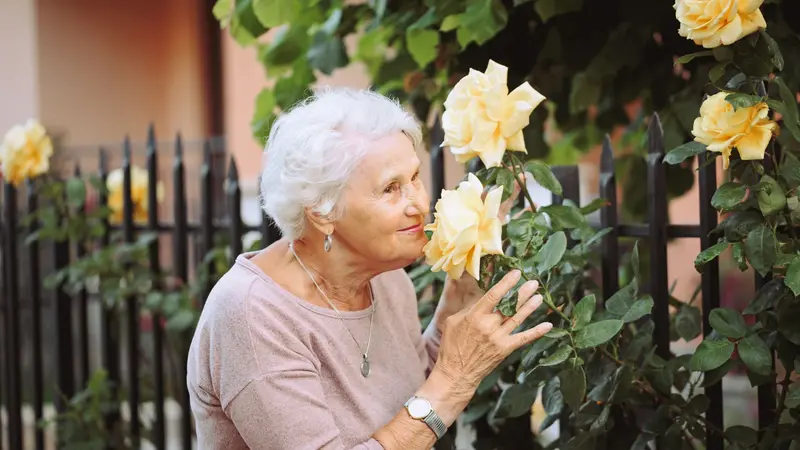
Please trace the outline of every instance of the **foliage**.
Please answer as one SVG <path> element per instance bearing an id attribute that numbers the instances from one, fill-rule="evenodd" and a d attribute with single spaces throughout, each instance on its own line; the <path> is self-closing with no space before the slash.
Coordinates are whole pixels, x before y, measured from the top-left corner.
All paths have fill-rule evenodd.
<path id="1" fill-rule="evenodd" d="M 57 414 L 54 418 L 42 421 L 41 426 L 46 427 L 53 425 L 57 426 L 57 448 L 68 450 L 103 450 L 107 448 L 122 449 L 133 449 L 126 428 L 122 422 L 118 422 L 115 427 L 108 429 L 106 421 L 108 416 L 119 410 L 119 404 L 124 400 L 119 390 L 115 389 L 106 372 L 100 369 L 92 375 L 87 384 L 86 388 L 67 401 L 67 405 L 64 411 Z"/>
<path id="2" fill-rule="evenodd" d="M 259 141 L 264 141 L 277 114 L 306 96 L 319 77 L 355 62 L 364 66 L 370 85 L 409 104 L 421 119 L 427 119 L 431 110 L 438 110 L 451 87 L 472 68 L 484 68 L 489 58 L 509 67 L 509 86 L 528 81 L 550 100 L 548 108 L 534 113 L 524 138 L 531 157 L 553 164 L 574 164 L 585 151 L 600 143 L 604 133 L 624 126 L 624 153 L 618 155 L 617 173 L 627 200 L 621 205 L 628 219 L 641 221 L 647 211 L 645 158 L 646 148 L 645 118 L 658 111 L 663 121 L 667 149 L 686 141 L 710 73 L 718 80 L 734 66 L 723 50 L 703 52 L 677 61 L 678 56 L 697 51 L 694 44 L 678 36 L 672 1 L 607 0 L 602 2 L 582 0 L 372 0 L 365 2 L 345 2 L 341 0 L 218 0 L 213 12 L 240 45 L 255 48 L 267 78 L 273 81 L 257 98 L 251 131 Z M 781 46 L 785 61 L 800 59 L 800 43 L 786 18 L 798 13 L 790 2 L 773 1 L 762 7 L 775 42 Z M 685 194 L 693 185 L 692 168 L 679 165 L 668 167 L 668 191 L 671 199 Z M 800 85 L 800 69 L 791 67 L 783 75 L 791 89 Z M 760 71 L 755 53 L 739 59 Z M 632 115 L 629 106 L 641 101 L 642 109 Z M 273 34 L 268 42 L 260 38 L 271 29 Z"/>

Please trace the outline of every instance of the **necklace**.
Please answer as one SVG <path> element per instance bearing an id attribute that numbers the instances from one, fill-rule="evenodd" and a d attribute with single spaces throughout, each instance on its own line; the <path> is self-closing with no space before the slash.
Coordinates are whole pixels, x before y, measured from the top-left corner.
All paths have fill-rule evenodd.
<path id="1" fill-rule="evenodd" d="M 351 336 L 362 355 L 362 361 L 360 366 L 360 370 L 363 377 L 368 377 L 371 372 L 370 362 L 368 358 L 368 354 L 371 341 L 374 315 L 376 305 L 370 283 L 367 284 L 369 290 L 371 303 L 370 306 L 371 310 L 370 315 L 370 325 L 368 338 L 365 350 L 362 350 L 358 341 L 349 329 L 341 314 L 332 302 L 318 284 L 312 274 L 306 267 L 295 251 L 292 242 L 289 247 L 295 258 L 307 274 L 320 293 L 337 314 L 342 322 L 345 328 Z"/>

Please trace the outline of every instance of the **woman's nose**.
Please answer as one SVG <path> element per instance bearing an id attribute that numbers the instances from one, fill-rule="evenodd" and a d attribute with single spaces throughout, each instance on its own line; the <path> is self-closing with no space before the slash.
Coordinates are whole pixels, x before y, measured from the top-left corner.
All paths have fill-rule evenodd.
<path id="1" fill-rule="evenodd" d="M 429 211 L 428 196 L 423 186 L 417 189 L 412 188 L 409 190 L 408 203 L 406 209 L 406 215 L 411 216 L 427 216 Z"/>

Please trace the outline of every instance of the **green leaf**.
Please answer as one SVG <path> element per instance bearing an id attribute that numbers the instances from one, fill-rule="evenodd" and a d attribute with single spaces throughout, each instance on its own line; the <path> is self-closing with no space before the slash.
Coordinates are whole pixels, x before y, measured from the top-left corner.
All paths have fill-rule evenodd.
<path id="1" fill-rule="evenodd" d="M 577 330 L 589 324 L 590 323 L 596 308 L 596 299 L 594 294 L 590 294 L 581 299 L 576 305 L 572 315 L 574 319 L 573 329 Z"/>
<path id="2" fill-rule="evenodd" d="M 695 268 L 698 272 L 702 273 L 703 266 L 714 259 L 718 257 L 722 252 L 728 248 L 730 244 L 726 241 L 722 241 L 704 250 L 698 254 L 694 262 Z"/>
<path id="3" fill-rule="evenodd" d="M 785 161 L 780 166 L 779 172 L 780 176 L 787 184 L 790 189 L 794 189 L 800 186 L 800 161 L 797 157 L 790 153 L 785 153 Z"/>
<path id="4" fill-rule="evenodd" d="M 702 316 L 700 310 L 694 306 L 686 305 L 682 305 L 676 314 L 675 319 L 675 324 L 678 335 L 686 341 L 690 341 L 699 336 L 701 332 Z"/>
<path id="5" fill-rule="evenodd" d="M 635 278 L 630 283 L 612 295 L 605 303 L 606 309 L 612 314 L 619 316 L 624 316 L 630 309 L 635 299 L 638 288 L 638 283 Z"/>
<path id="6" fill-rule="evenodd" d="M 278 66 L 291 66 L 295 61 L 306 53 L 311 40 L 309 35 L 307 27 L 293 25 L 280 28 L 265 50 L 261 58 L 262 62 L 267 69 L 271 71 Z"/>
<path id="7" fill-rule="evenodd" d="M 495 414 L 495 418 L 504 418 L 517 417 L 530 412 L 531 407 L 536 399 L 538 392 L 536 387 L 526 384 L 512 384 L 504 390 L 498 399 Z"/>
<path id="8" fill-rule="evenodd" d="M 169 318 L 166 324 L 166 329 L 172 331 L 182 331 L 187 330 L 194 326 L 196 317 L 194 311 L 188 310 L 179 310 L 176 314 Z"/>
<path id="9" fill-rule="evenodd" d="M 548 214 L 555 229 L 568 229 L 579 228 L 586 225 L 586 219 L 577 207 L 570 205 L 565 204 L 561 205 L 549 205 L 539 208 L 539 213 Z"/>
<path id="10" fill-rule="evenodd" d="M 720 46 L 712 49 L 712 54 L 717 61 L 731 61 L 734 56 L 733 50 L 726 46 Z"/>
<path id="11" fill-rule="evenodd" d="M 784 123 L 796 140 L 800 141 L 800 113 L 794 92 L 787 86 L 782 77 L 775 77 L 774 82 L 779 86 L 779 94 L 784 107 L 783 111 L 779 111 L 784 115 Z"/>
<path id="12" fill-rule="evenodd" d="M 586 379 L 583 370 L 580 366 L 573 366 L 563 370 L 559 373 L 560 387 L 564 401 L 573 411 L 577 411 L 582 403 L 586 393 Z"/>
<path id="13" fill-rule="evenodd" d="M 273 90 L 269 88 L 264 88 L 258 95 L 255 102 L 255 110 L 251 124 L 251 130 L 254 136 L 260 140 L 265 140 L 269 134 L 272 124 L 276 118 L 274 111 L 276 102 Z"/>
<path id="14" fill-rule="evenodd" d="M 729 427 L 725 430 L 724 434 L 726 438 L 744 447 L 749 447 L 758 443 L 758 432 L 751 428 L 744 426 L 738 425 Z"/>
<path id="15" fill-rule="evenodd" d="M 553 193 L 560 196 L 563 195 L 563 190 L 561 185 L 549 166 L 540 162 L 534 161 L 530 161 L 525 166 L 525 170 L 531 174 L 538 184 Z"/>
<path id="16" fill-rule="evenodd" d="M 583 6 L 583 0 L 537 0 L 534 6 L 534 9 L 544 23 L 556 16 L 572 12 L 579 12 Z"/>
<path id="17" fill-rule="evenodd" d="M 784 403 L 787 408 L 796 408 L 800 407 L 800 388 L 796 385 L 792 387 L 794 388 L 789 390 L 785 399 Z"/>
<path id="18" fill-rule="evenodd" d="M 712 197 L 711 202 L 712 206 L 716 209 L 722 211 L 730 210 L 735 207 L 745 199 L 747 192 L 747 186 L 744 185 L 737 182 L 727 182 L 719 187 Z"/>
<path id="19" fill-rule="evenodd" d="M 709 316 L 709 321 L 711 325 L 717 333 L 725 337 L 736 339 L 743 337 L 747 331 L 747 327 L 745 321 L 738 311 L 724 307 L 712 309 Z"/>
<path id="20" fill-rule="evenodd" d="M 784 282 L 787 287 L 793 292 L 795 296 L 800 296 L 800 259 L 795 259 L 789 266 L 787 270 Z"/>
<path id="21" fill-rule="evenodd" d="M 740 93 L 734 93 L 726 95 L 725 100 L 733 106 L 735 111 L 741 108 L 752 107 L 762 102 L 763 102 L 763 98 L 759 96 Z"/>
<path id="22" fill-rule="evenodd" d="M 716 228 L 724 230 L 725 238 L 728 242 L 737 242 L 743 240 L 751 231 L 759 226 L 764 224 L 764 218 L 759 212 L 752 210 L 746 210 L 744 211 L 739 211 L 729 214 L 721 224 Z"/>
<path id="23" fill-rule="evenodd" d="M 508 19 L 508 14 L 506 9 L 500 0 L 471 0 L 465 12 L 459 16 L 457 34 L 457 40 L 462 48 L 466 47 L 469 43 L 475 41 L 478 45 L 482 45 L 492 38 L 506 26 Z"/>
<path id="24" fill-rule="evenodd" d="M 778 317 L 778 330 L 781 334 L 781 335 L 794 344 L 800 346 L 800 303 L 791 308 L 785 309 Z"/>
<path id="25" fill-rule="evenodd" d="M 496 184 L 503 187 L 502 201 L 507 200 L 513 192 L 516 180 L 513 172 L 509 169 L 503 167 L 497 169 L 496 176 Z"/>
<path id="26" fill-rule="evenodd" d="M 549 332 L 545 334 L 545 337 L 552 339 L 558 339 L 569 335 L 569 332 L 566 330 L 561 328 L 553 327 Z"/>
<path id="27" fill-rule="evenodd" d="M 696 415 L 700 415 L 706 412 L 710 404 L 710 400 L 706 395 L 700 394 L 690 399 L 688 403 L 686 404 L 685 409 L 689 412 Z"/>
<path id="28" fill-rule="evenodd" d="M 709 79 L 713 85 L 715 83 L 724 76 L 729 62 L 723 61 L 724 62 L 719 62 L 713 66 L 709 73 Z"/>
<path id="29" fill-rule="evenodd" d="M 235 12 L 230 17 L 230 22 L 229 26 L 231 35 L 240 45 L 245 46 L 250 45 L 257 38 L 264 34 L 268 29 L 261 24 L 253 9 L 253 0 L 240 0 L 235 2 Z"/>
<path id="30" fill-rule="evenodd" d="M 707 150 L 705 145 L 695 141 L 691 141 L 675 148 L 669 151 L 664 158 L 664 163 L 673 165 L 681 163 L 686 160 L 700 154 L 704 153 Z"/>
<path id="31" fill-rule="evenodd" d="M 220 22 L 220 27 L 225 29 L 229 25 L 232 15 L 234 11 L 234 7 L 233 0 L 217 0 L 212 8 L 212 13 L 216 19 Z"/>
<path id="32" fill-rule="evenodd" d="M 542 388 L 542 404 L 548 415 L 558 414 L 563 410 L 564 398 L 561 392 L 560 386 L 561 382 L 560 377 L 554 376 L 547 379 L 547 380 Z"/>
<path id="33" fill-rule="evenodd" d="M 706 372 L 717 368 L 730 359 L 735 347 L 734 343 L 727 340 L 715 340 L 705 339 L 698 347 L 696 351 L 692 356 L 689 364 L 691 371 L 699 371 Z"/>
<path id="34" fill-rule="evenodd" d="M 421 69 L 425 67 L 436 58 L 438 46 L 440 42 L 440 37 L 437 31 L 429 29 L 409 29 L 406 33 L 406 40 L 408 50 Z"/>
<path id="35" fill-rule="evenodd" d="M 595 449 L 595 437 L 591 433 L 587 432 L 583 432 L 578 435 L 571 438 L 565 445 L 564 450 L 591 450 Z"/>
<path id="36" fill-rule="evenodd" d="M 611 339 L 622 329 L 623 321 L 615 319 L 610 319 L 589 324 L 589 325 L 576 331 L 574 339 L 574 344 L 577 349 L 583 349 L 596 347 L 605 343 Z"/>
<path id="37" fill-rule="evenodd" d="M 727 360 L 724 364 L 717 368 L 706 372 L 703 376 L 703 381 L 701 384 L 702 387 L 706 387 L 711 386 L 722 380 L 728 372 L 739 365 L 738 361 L 734 360 Z"/>
<path id="38" fill-rule="evenodd" d="M 756 197 L 758 201 L 759 208 L 765 217 L 775 214 L 781 211 L 786 205 L 787 200 L 782 188 L 775 179 L 768 175 L 763 175 L 759 184 L 762 187 L 756 191 Z"/>
<path id="39" fill-rule="evenodd" d="M 570 90 L 569 103 L 569 108 L 570 114 L 574 115 L 585 111 L 590 107 L 599 103 L 602 93 L 602 87 L 601 83 L 588 75 L 584 71 L 573 76 Z"/>
<path id="40" fill-rule="evenodd" d="M 538 272 L 541 274 L 549 270 L 559 263 L 566 251 L 567 243 L 566 235 L 562 231 L 558 231 L 550 236 L 547 241 L 542 247 L 539 252 L 535 255 L 534 260 Z"/>
<path id="41" fill-rule="evenodd" d="M 772 270 L 772 267 L 776 259 L 776 239 L 771 228 L 765 225 L 763 225 L 752 230 L 748 235 L 745 245 L 746 254 L 748 259 L 755 270 L 763 277 Z"/>
<path id="42" fill-rule="evenodd" d="M 335 69 L 345 66 L 350 62 L 343 42 L 339 37 L 332 36 L 321 30 L 315 34 L 310 48 L 307 53 L 307 57 L 311 67 L 318 70 L 324 74 L 331 75 Z"/>
<path id="43" fill-rule="evenodd" d="M 760 29 L 759 32 L 762 39 L 764 39 L 767 44 L 771 58 L 772 63 L 778 71 L 782 71 L 784 68 L 784 59 L 779 47 L 777 43 L 764 29 Z"/>
<path id="44" fill-rule="evenodd" d="M 638 320 L 646 315 L 650 313 L 654 305 L 654 302 L 651 296 L 646 296 L 635 301 L 631 307 L 626 314 L 622 317 L 622 321 L 626 323 L 632 322 Z"/>
<path id="45" fill-rule="evenodd" d="M 83 179 L 77 178 L 69 178 L 66 182 L 66 195 L 68 204 L 73 208 L 78 209 L 83 207 L 86 197 L 86 187 Z"/>
<path id="46" fill-rule="evenodd" d="M 776 305 L 779 300 L 786 294 L 787 289 L 782 278 L 776 278 L 766 283 L 764 286 L 759 289 L 754 300 L 743 310 L 743 314 L 753 315 L 754 314 L 758 314 Z"/>
<path id="47" fill-rule="evenodd" d="M 738 342 L 738 352 L 741 359 L 749 369 L 759 374 L 768 375 L 772 373 L 772 363 L 773 359 L 771 351 L 764 341 L 756 333 L 745 338 Z"/>
<path id="48" fill-rule="evenodd" d="M 298 14 L 304 3 L 298 0 L 253 0 L 253 10 L 256 16 L 263 26 L 268 28 L 275 27 L 291 22 Z"/>
<path id="49" fill-rule="evenodd" d="M 539 361 L 539 365 L 547 367 L 557 365 L 562 363 L 567 360 L 572 351 L 571 347 L 567 344 L 564 344 L 557 349 L 548 356 L 543 358 Z"/>
<path id="50" fill-rule="evenodd" d="M 686 64 L 699 57 L 713 56 L 713 52 L 709 50 L 710 51 L 702 51 L 688 54 L 684 55 L 677 59 L 674 65 L 681 64 Z"/>
<path id="51" fill-rule="evenodd" d="M 580 212 L 585 215 L 587 215 L 599 210 L 602 208 L 610 205 L 610 202 L 608 200 L 601 198 L 596 198 L 589 203 L 590 204 L 585 205 L 580 208 Z"/>
<path id="52" fill-rule="evenodd" d="M 457 28 L 460 24 L 460 15 L 451 15 L 444 18 L 440 26 L 440 30 L 444 32 L 452 31 Z"/>
<path id="53" fill-rule="evenodd" d="M 739 242 L 735 242 L 733 246 L 732 256 L 735 262 L 737 262 L 739 269 L 743 272 L 747 270 L 749 266 L 748 266 L 745 255 L 745 251 L 743 245 Z"/>

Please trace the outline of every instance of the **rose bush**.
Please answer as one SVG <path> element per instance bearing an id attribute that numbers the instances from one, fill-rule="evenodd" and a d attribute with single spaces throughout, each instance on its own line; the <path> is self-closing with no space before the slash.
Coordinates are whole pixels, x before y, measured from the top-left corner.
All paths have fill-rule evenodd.
<path id="1" fill-rule="evenodd" d="M 18 187 L 25 179 L 32 178 L 45 174 L 49 171 L 49 162 L 53 152 L 53 145 L 43 126 L 36 119 L 30 119 L 23 125 L 16 125 L 7 132 L 0 146 L 0 170 L 7 181 Z"/>

